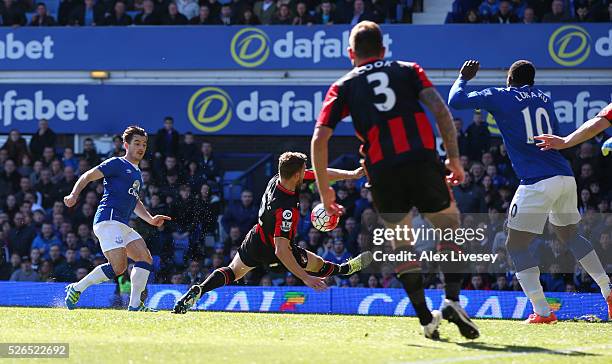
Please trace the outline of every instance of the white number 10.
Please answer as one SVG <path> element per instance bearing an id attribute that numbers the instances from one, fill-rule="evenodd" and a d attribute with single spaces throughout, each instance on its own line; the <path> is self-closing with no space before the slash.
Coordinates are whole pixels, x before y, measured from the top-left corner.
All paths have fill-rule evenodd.
<path id="1" fill-rule="evenodd" d="M 536 109 L 535 116 L 535 120 L 537 135 L 546 134 L 552 134 L 552 127 L 550 123 L 550 118 L 546 109 L 540 107 Z M 522 110 L 525 126 L 527 137 L 526 144 L 534 144 L 534 133 L 532 120 L 530 112 L 528 106 Z M 547 131 L 544 131 L 543 129 L 543 118 L 546 122 Z"/>

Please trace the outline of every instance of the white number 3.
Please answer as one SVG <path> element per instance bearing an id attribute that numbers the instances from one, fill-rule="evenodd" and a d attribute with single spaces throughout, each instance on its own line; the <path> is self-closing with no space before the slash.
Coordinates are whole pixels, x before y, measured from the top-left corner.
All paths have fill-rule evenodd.
<path id="1" fill-rule="evenodd" d="M 384 112 L 391 110 L 394 106 L 396 101 L 396 97 L 394 91 L 389 87 L 389 79 L 387 74 L 383 72 L 378 72 L 367 75 L 368 84 L 377 81 L 380 83 L 373 90 L 376 96 L 381 95 L 381 94 L 385 96 L 385 101 L 381 103 L 376 103 L 374 104 L 379 111 Z"/>

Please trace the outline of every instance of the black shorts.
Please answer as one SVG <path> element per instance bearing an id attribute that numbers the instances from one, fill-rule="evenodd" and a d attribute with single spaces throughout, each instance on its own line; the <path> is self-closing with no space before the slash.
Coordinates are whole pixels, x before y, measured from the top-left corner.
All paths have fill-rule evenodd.
<path id="1" fill-rule="evenodd" d="M 379 170 L 376 174 L 370 176 L 371 191 L 375 208 L 381 213 L 406 214 L 415 206 L 422 213 L 433 213 L 441 211 L 449 207 L 453 198 L 446 182 L 446 167 L 438 161 L 424 161 L 422 162 L 406 162 L 396 166 Z"/>
<path id="2" fill-rule="evenodd" d="M 251 267 L 277 265 L 278 264 L 283 265 L 275 254 L 275 250 L 272 245 L 267 243 L 262 240 L 255 227 L 253 227 L 246 236 L 238 250 L 240 258 L 244 264 Z M 298 264 L 305 269 L 307 265 L 308 260 L 307 251 L 295 244 L 291 243 L 290 248 Z"/>

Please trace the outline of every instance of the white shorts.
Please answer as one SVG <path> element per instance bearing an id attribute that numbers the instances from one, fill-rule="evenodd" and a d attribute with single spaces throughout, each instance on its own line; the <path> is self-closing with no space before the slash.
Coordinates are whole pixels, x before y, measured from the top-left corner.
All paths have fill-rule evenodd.
<path id="1" fill-rule="evenodd" d="M 529 232 L 542 235 L 548 217 L 551 224 L 558 226 L 564 226 L 576 224 L 582 219 L 577 207 L 577 187 L 574 177 L 568 176 L 555 176 L 530 185 L 520 185 L 517 190 L 510 205 L 508 217 L 508 228 L 515 230 Z"/>
<path id="2" fill-rule="evenodd" d="M 97 223 L 93 226 L 93 230 L 100 243 L 101 249 L 104 252 L 118 248 L 124 248 L 131 242 L 142 238 L 141 235 L 129 226 L 120 222 L 112 220 L 108 220 Z"/>

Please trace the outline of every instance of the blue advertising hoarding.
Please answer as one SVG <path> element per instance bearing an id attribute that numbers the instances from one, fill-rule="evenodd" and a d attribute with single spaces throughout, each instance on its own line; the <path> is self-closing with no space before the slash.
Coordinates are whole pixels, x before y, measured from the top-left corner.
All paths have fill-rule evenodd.
<path id="1" fill-rule="evenodd" d="M 242 27 L 208 26 L 156 27 L 14 28 L 0 29 L 0 70 L 223 70 L 254 69 L 344 69 L 349 66 L 347 51 L 350 27 L 346 25 L 331 26 L 288 27 L 282 26 Z M 483 68 L 494 69 L 506 68 L 517 59 L 530 59 L 541 69 L 583 68 L 588 69 L 609 69 L 612 62 L 612 25 L 606 24 L 476 25 L 449 24 L 445 25 L 382 25 L 387 57 L 417 61 L 427 69 L 456 69 L 467 59 L 480 59 Z"/>
<path id="2" fill-rule="evenodd" d="M 404 291 L 399 289 L 339 288 L 335 287 L 323 292 L 317 292 L 307 287 L 268 287 L 246 286 L 227 286 L 205 294 L 195 307 L 196 310 L 268 312 L 405 316 L 415 316 L 415 311 Z M 462 291 L 460 298 L 462 305 L 470 316 L 479 318 L 524 319 L 532 312 L 532 306 L 522 292 L 510 291 Z M 51 307 L 63 307 L 64 290 L 65 284 L 53 283 L 0 282 L 0 306 Z M 602 319 L 607 319 L 607 305 L 600 294 L 558 292 L 560 293 L 546 293 L 549 303 L 559 319 L 570 319 L 586 315 L 595 315 Z M 168 311 L 187 289 L 186 285 L 149 285 L 147 306 Z M 115 300 L 115 284 L 101 284 L 89 288 L 82 296 L 78 305 L 87 308 L 111 308 Z M 444 294 L 443 290 L 426 290 L 426 300 L 430 309 L 438 309 L 443 306 Z"/>
<path id="3" fill-rule="evenodd" d="M 37 129 L 37 121 L 42 118 L 48 119 L 53 130 L 60 133 L 91 133 L 110 134 L 122 132 L 127 125 L 138 124 L 152 132 L 160 128 L 163 118 L 168 115 L 175 117 L 175 127 L 180 131 L 208 135 L 311 135 L 327 90 L 325 86 L 145 86 L 67 85 L 0 85 L 0 133 L 7 133 L 12 129 L 17 129 L 24 133 L 34 133 Z M 551 93 L 562 134 L 568 134 L 612 101 L 612 87 L 608 86 L 542 86 L 543 91 Z M 338 125 L 336 135 L 354 135 L 352 124 L 348 121 Z M 463 118 L 465 128 L 472 121 L 472 111 L 452 110 L 453 115 Z M 446 99 L 450 86 L 437 86 L 441 94 Z M 484 86 L 477 86 L 469 89 L 480 89 Z"/>

